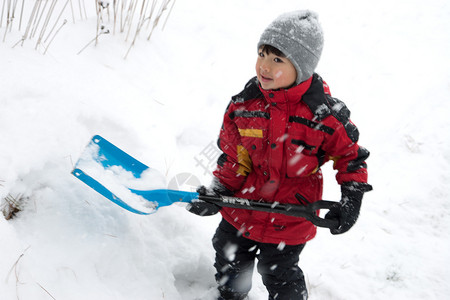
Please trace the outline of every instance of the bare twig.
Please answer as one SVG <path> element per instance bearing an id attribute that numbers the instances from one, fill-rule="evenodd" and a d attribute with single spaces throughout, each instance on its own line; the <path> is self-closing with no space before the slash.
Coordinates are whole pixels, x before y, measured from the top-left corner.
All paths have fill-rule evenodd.
<path id="1" fill-rule="evenodd" d="M 55 8 L 57 1 L 58 0 L 53 0 L 50 7 L 43 25 L 42 24 L 41 32 L 40 32 L 38 40 L 36 44 L 36 49 L 41 42 L 42 40 L 48 25 L 50 21 L 51 16 Z"/>
<path id="2" fill-rule="evenodd" d="M 53 36 L 50 40 L 45 49 L 44 54 L 45 55 L 50 45 L 55 37 L 59 32 L 63 26 L 67 23 L 67 20 L 65 19 L 62 24 L 57 30 Z"/>
<path id="3" fill-rule="evenodd" d="M 43 15 L 44 15 L 45 10 L 48 3 L 48 0 L 46 0 L 43 8 L 39 17 L 35 19 L 35 22 L 33 26 L 34 29 L 32 31 L 30 35 L 30 39 L 31 38 L 35 35 L 36 32 Z M 41 4 L 39 4 L 38 11 L 39 9 Z M 40 3 L 43 1 L 39 1 Z M 37 19 L 37 23 L 36 21 Z"/>
<path id="4" fill-rule="evenodd" d="M 113 29 L 113 34 L 115 34 L 116 25 L 117 19 L 117 15 L 118 9 L 117 4 L 117 0 L 113 0 L 113 24 L 114 22 Z"/>
<path id="5" fill-rule="evenodd" d="M 147 7 L 146 10 L 146 14 L 143 23 L 143 27 L 145 22 L 147 25 L 146 29 L 148 30 L 150 22 L 154 14 L 158 0 L 152 0 L 151 3 L 150 8 L 148 14 L 147 11 Z M 149 1 L 148 3 L 150 3 L 150 0 Z"/>
<path id="6" fill-rule="evenodd" d="M 139 21 L 137 25 L 136 32 L 134 36 L 133 40 L 127 52 L 124 57 L 126 59 L 132 47 L 133 47 L 142 27 L 144 22 L 145 22 L 145 12 L 147 8 L 147 2 L 144 0 L 143 0 L 141 8 L 141 11 Z"/>
<path id="7" fill-rule="evenodd" d="M 102 35 L 103 34 L 109 34 L 109 30 L 108 30 L 104 32 L 103 31 L 96 35 L 96 37 L 90 41 L 87 45 L 82 48 L 77 54 L 78 55 L 82 52 L 92 43 L 98 39 L 98 37 Z"/>
<path id="8" fill-rule="evenodd" d="M 47 42 L 48 39 L 55 28 L 58 22 L 67 6 L 69 2 L 69 0 L 67 0 L 60 13 L 57 18 L 57 19 L 54 24 L 54 25 L 48 34 L 45 40 L 43 41 L 46 42 Z M 65 25 L 65 22 L 64 23 Z"/>
<path id="9" fill-rule="evenodd" d="M 123 32 L 124 28 L 124 22 L 125 22 L 123 18 L 123 16 L 125 5 L 124 1 L 122 1 L 121 9 L 120 20 L 120 32 Z"/>
<path id="10" fill-rule="evenodd" d="M 3 0 L 2 9 L 0 16 L 0 28 L 1 28 L 3 23 L 3 19 L 5 4 L 6 0 Z"/>
<path id="11" fill-rule="evenodd" d="M 106 10 L 107 10 L 108 22 L 110 22 L 110 8 L 109 3 L 107 3 Z"/>
<path id="12" fill-rule="evenodd" d="M 73 4 L 72 0 L 70 0 L 70 4 L 72 16 L 73 23 L 75 24 L 75 17 Z"/>
<path id="13" fill-rule="evenodd" d="M 167 8 L 167 6 L 170 1 L 171 0 L 165 0 L 164 3 L 162 3 L 159 11 L 154 21 L 153 20 L 153 25 L 149 35 L 147 39 L 147 40 L 151 40 L 150 39 L 154 30 L 158 24 L 161 17 L 163 13 Z"/>
<path id="14" fill-rule="evenodd" d="M 37 282 L 35 283 L 44 290 L 52 299 L 56 300 L 56 298 L 55 298 L 49 293 L 47 289 L 45 289 L 42 285 Z"/>
<path id="15" fill-rule="evenodd" d="M 18 279 L 17 266 L 20 260 L 24 255 L 25 253 L 31 246 L 28 246 L 22 253 L 13 265 L 8 273 L 8 274 L 5 281 L 7 283 L 9 279 L 9 277 L 13 270 L 15 271 L 16 279 L 18 283 Z"/>
<path id="16" fill-rule="evenodd" d="M 20 13 L 19 28 L 19 32 L 21 29 L 22 19 L 24 7 L 24 1 L 26 0 L 22 0 L 21 13 Z"/>
<path id="17" fill-rule="evenodd" d="M 132 0 L 134 1 L 132 1 L 133 6 L 132 9 L 129 10 L 129 15 L 127 16 L 128 20 L 128 29 L 127 34 L 125 40 L 126 42 L 128 39 L 129 35 L 132 25 L 133 19 L 137 5 L 137 1 Z M 131 9 L 131 6 L 130 7 Z"/>
<path id="18" fill-rule="evenodd" d="M 12 13 L 11 11 L 12 16 L 10 30 L 11 33 L 12 25 L 12 24 L 15 18 L 15 12 L 17 5 L 18 0 L 14 0 L 14 4 L 12 8 Z"/>
<path id="19" fill-rule="evenodd" d="M 81 21 L 83 18 L 82 11 L 81 0 L 78 0 L 79 7 L 80 17 Z"/>
<path id="20" fill-rule="evenodd" d="M 36 13 L 38 4 L 38 1 L 36 1 L 34 6 L 32 10 L 32 12 L 27 25 L 24 35 L 23 35 L 21 40 L 12 47 L 14 48 L 17 44 L 21 43 L 23 47 L 23 44 L 25 40 L 28 36 L 29 30 L 30 32 L 32 22 Z"/>
<path id="21" fill-rule="evenodd" d="M 38 2 L 37 10 L 35 15 L 33 24 L 31 27 L 31 32 L 29 38 L 31 39 L 34 35 L 34 34 L 37 29 L 38 25 L 37 26 L 38 21 L 40 22 L 42 16 L 45 12 L 45 8 L 47 3 L 48 3 L 48 0 L 44 1 L 46 2 L 39 17 L 38 16 L 41 9 L 42 2 L 45 0 L 36 0 L 36 2 Z"/>
<path id="22" fill-rule="evenodd" d="M 3 43 L 5 41 L 7 32 L 9 27 L 10 27 L 11 21 L 10 13 L 11 5 L 11 0 L 7 0 L 7 7 L 6 24 L 5 31 L 3 39 Z M 3 11 L 2 9 L 2 13 L 3 15 Z"/>
<path id="23" fill-rule="evenodd" d="M 148 22 L 147 29 L 148 29 L 151 23 L 152 22 L 150 22 L 156 7 L 157 1 L 158 0 L 153 0 L 152 3 L 152 5 L 149 16 L 145 19 L 149 21 Z"/>
<path id="24" fill-rule="evenodd" d="M 86 8 L 84 0 L 82 0 L 82 1 L 83 10 L 84 14 L 86 20 L 87 18 Z"/>
<path id="25" fill-rule="evenodd" d="M 130 13 L 129 13 L 132 7 L 132 5 L 134 1 L 132 0 L 131 0 L 128 7 L 126 11 L 125 18 L 121 21 L 123 21 L 121 25 L 121 32 L 124 32 L 126 24 L 128 23 L 128 20 Z M 126 5 L 125 1 L 122 1 L 123 5 L 123 9 L 127 8 L 126 7 Z"/>
<path id="26" fill-rule="evenodd" d="M 162 29 L 163 31 L 165 27 L 171 13 L 175 4 L 176 0 L 173 0 L 172 5 L 168 13 L 165 21 L 163 25 Z"/>

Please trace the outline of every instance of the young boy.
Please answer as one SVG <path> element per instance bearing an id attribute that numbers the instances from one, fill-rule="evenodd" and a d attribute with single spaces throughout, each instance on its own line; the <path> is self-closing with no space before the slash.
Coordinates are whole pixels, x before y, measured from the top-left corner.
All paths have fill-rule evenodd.
<path id="1" fill-rule="evenodd" d="M 371 186 L 367 183 L 367 170 L 365 161 L 369 155 L 368 151 L 357 144 L 359 132 L 349 118 L 350 112 L 342 102 L 331 97 L 327 85 L 314 71 L 318 63 L 323 46 L 323 34 L 316 14 L 310 11 L 298 11 L 282 15 L 269 25 L 263 33 L 258 44 L 258 56 L 256 64 L 256 77 L 249 81 L 242 92 L 233 97 L 226 111 L 218 143 L 223 153 L 218 160 L 218 165 L 210 188 L 200 187 L 198 193 L 203 194 L 221 194 L 268 202 L 307 204 L 321 199 L 323 182 L 320 167 L 329 160 L 333 159 L 337 182 L 341 185 L 342 197 L 328 213 L 326 218 L 339 220 L 340 227 L 331 230 L 332 234 L 345 233 L 356 222 L 364 192 L 371 190 Z M 307 299 L 307 291 L 303 273 L 298 264 L 300 254 L 306 242 L 315 237 L 316 227 L 304 219 L 271 213 L 220 207 L 200 201 L 191 204 L 187 210 L 200 215 L 212 215 L 220 211 L 223 218 L 213 239 L 213 245 L 216 252 L 215 266 L 220 298 L 226 300 L 245 299 L 250 290 L 255 259 L 258 258 L 257 268 L 269 293 L 269 299 L 286 300 Z"/>

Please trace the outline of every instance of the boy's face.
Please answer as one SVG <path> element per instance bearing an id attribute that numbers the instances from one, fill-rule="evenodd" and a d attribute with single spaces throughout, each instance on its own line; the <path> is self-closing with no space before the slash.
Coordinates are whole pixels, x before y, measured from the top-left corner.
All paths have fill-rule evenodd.
<path id="1" fill-rule="evenodd" d="M 263 89 L 268 90 L 273 90 L 283 88 L 288 88 L 294 84 L 296 80 L 297 74 L 295 68 L 291 62 L 286 57 L 278 56 L 272 53 L 268 53 L 260 49 L 258 52 L 258 56 L 255 69 L 256 71 L 257 77 Z"/>

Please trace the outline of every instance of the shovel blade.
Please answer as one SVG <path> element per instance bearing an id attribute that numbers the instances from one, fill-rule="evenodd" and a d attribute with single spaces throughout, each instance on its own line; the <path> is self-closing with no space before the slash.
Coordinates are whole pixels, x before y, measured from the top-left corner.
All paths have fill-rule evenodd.
<path id="1" fill-rule="evenodd" d="M 137 214 L 146 215 L 156 212 L 158 206 L 151 208 L 153 207 L 149 206 L 146 212 L 144 209 L 137 209 L 131 206 L 117 196 L 107 188 L 99 182 L 84 172 L 80 169 L 75 168 L 72 172 L 73 175 L 80 180 L 90 187 L 109 200 L 123 208 L 129 211 Z"/>
<path id="2" fill-rule="evenodd" d="M 173 199 L 161 192 L 151 195 L 145 191 L 141 191 L 135 186 L 152 189 L 156 186 L 161 186 L 161 176 L 157 176 L 155 169 L 151 169 L 147 166 L 134 158 L 99 135 L 95 135 L 89 142 L 76 164 L 72 174 L 80 180 L 109 200 L 123 208 L 131 212 L 144 215 L 154 213 L 159 207 L 168 205 L 178 201 L 169 202 Z M 161 199 L 161 203 L 157 202 Z"/>
<path id="3" fill-rule="evenodd" d="M 96 160 L 103 165 L 104 169 L 113 166 L 120 166 L 127 171 L 131 172 L 135 178 L 140 178 L 143 172 L 146 171 L 149 167 L 134 158 L 105 139 L 99 135 L 95 135 L 91 140 L 88 146 L 98 145 L 98 152 Z"/>

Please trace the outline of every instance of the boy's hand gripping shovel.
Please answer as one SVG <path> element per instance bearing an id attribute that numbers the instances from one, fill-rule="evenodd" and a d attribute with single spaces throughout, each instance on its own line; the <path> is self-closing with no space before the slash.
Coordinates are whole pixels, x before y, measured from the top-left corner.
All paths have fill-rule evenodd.
<path id="1" fill-rule="evenodd" d="M 165 189 L 153 189 L 145 190 L 130 188 L 117 180 L 125 178 L 127 182 L 131 180 L 138 181 L 149 177 L 148 174 L 153 170 L 129 155 L 97 134 L 92 139 L 76 164 L 72 174 L 105 197 L 125 209 L 137 214 L 147 215 L 155 212 L 161 207 L 168 206 L 177 202 L 189 203 L 197 199 L 224 207 L 228 207 L 276 213 L 303 218 L 320 227 L 335 228 L 339 226 L 338 221 L 325 219 L 318 216 L 319 209 L 328 209 L 337 202 L 323 200 L 304 205 L 271 203 L 256 201 L 240 198 L 224 196 L 211 196 L 199 195 L 198 193 Z"/>

